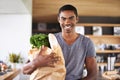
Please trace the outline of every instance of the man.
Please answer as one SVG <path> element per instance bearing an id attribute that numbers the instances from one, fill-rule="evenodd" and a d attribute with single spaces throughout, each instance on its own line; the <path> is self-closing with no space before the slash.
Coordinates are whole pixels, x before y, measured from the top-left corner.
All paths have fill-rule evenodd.
<path id="1" fill-rule="evenodd" d="M 63 54 L 64 56 L 66 69 L 67 71 L 66 75 L 66 79 L 64 80 L 96 80 L 97 74 L 97 67 L 96 60 L 95 58 L 96 54 L 93 43 L 90 39 L 82 35 L 75 32 L 75 26 L 78 21 L 78 15 L 77 11 L 75 7 L 71 5 L 64 5 L 59 9 L 58 20 L 58 21 L 60 24 L 62 32 L 58 33 L 55 34 L 56 37 L 62 49 Z M 50 61 L 54 61 L 54 59 L 51 59 L 50 56 L 46 56 L 50 58 L 50 60 L 46 61 L 47 57 L 45 60 L 43 56 L 39 55 L 34 61 L 26 65 L 23 70 L 24 70 L 24 73 L 32 73 L 35 69 L 41 65 L 47 66 L 49 66 L 44 64 L 50 63 L 48 62 Z M 87 76 L 83 78 L 83 76 L 82 78 L 83 72 L 84 66 L 87 70 Z M 39 52 L 42 53 L 42 52 L 43 51 Z M 43 49 L 44 51 L 44 48 Z"/>
<path id="2" fill-rule="evenodd" d="M 55 34 L 58 41 L 62 49 L 65 61 L 65 65 L 67 70 L 66 76 L 66 80 L 80 80 L 78 79 L 87 80 L 96 80 L 97 74 L 97 67 L 96 60 L 95 58 L 96 54 L 93 43 L 92 42 L 90 39 L 80 34 L 77 34 L 75 31 L 75 26 L 78 21 L 78 16 L 77 11 L 75 7 L 71 5 L 65 5 L 59 9 L 58 20 L 60 24 L 62 32 L 60 33 Z M 84 68 L 84 63 L 87 70 L 87 74 L 88 73 L 86 77 L 82 79 L 83 70 Z"/>

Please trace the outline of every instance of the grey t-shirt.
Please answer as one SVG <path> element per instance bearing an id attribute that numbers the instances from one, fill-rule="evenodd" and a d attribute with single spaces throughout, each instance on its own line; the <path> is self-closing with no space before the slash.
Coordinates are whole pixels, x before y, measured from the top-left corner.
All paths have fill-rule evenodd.
<path id="1" fill-rule="evenodd" d="M 76 80 L 82 78 L 83 71 L 84 67 L 85 58 L 88 57 L 95 57 L 96 55 L 96 54 L 93 42 L 89 39 L 91 38 L 88 38 L 80 34 L 80 35 L 77 39 L 72 45 L 68 45 L 64 40 L 62 37 L 61 31 L 60 33 L 56 33 L 55 35 L 62 49 L 64 58 L 65 60 L 65 66 L 67 71 L 66 75 L 66 79 L 64 80 Z"/>

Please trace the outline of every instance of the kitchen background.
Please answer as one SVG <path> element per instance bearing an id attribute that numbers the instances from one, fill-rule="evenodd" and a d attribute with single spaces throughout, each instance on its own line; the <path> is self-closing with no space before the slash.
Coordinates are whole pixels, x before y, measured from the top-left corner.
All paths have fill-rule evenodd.
<path id="1" fill-rule="evenodd" d="M 29 40 L 31 35 L 37 33 L 46 33 L 53 32 L 53 33 L 61 31 L 60 30 L 59 24 L 56 21 L 56 15 L 53 17 L 53 15 L 52 14 L 48 15 L 47 13 L 56 11 L 58 10 L 52 10 L 54 8 L 53 5 L 55 2 L 59 3 L 59 0 L 56 0 L 52 3 L 46 0 L 45 1 L 37 0 L 0 0 L 0 41 L 0 61 L 4 61 L 6 63 L 10 62 L 8 60 L 8 58 L 10 53 L 14 53 L 18 54 L 20 53 L 23 58 L 23 63 L 25 63 L 27 61 L 28 57 L 28 52 L 31 47 L 30 44 Z M 84 3 L 87 2 L 89 3 L 89 7 L 92 6 L 88 11 L 94 15 L 90 14 L 89 15 L 91 16 L 86 15 L 82 15 L 82 12 L 79 17 L 80 17 L 79 23 L 97 23 L 101 24 L 105 23 L 116 24 L 120 24 L 120 13 L 118 12 L 120 9 L 120 1 L 116 0 L 113 1 L 115 2 L 111 2 L 114 0 L 106 0 L 105 2 L 103 1 L 105 4 L 101 4 L 103 3 L 99 0 L 91 0 L 98 6 L 94 7 L 89 1 L 85 0 L 78 0 Z M 114 26 L 110 27 L 104 27 L 106 26 L 100 28 L 102 28 L 102 34 L 100 35 L 114 35 Z M 84 29 L 84 34 L 87 35 L 93 35 L 93 26 L 85 27 L 83 25 Z M 19 74 L 22 76 L 17 77 L 16 80 L 18 80 L 18 77 L 20 80 L 24 80 L 27 77 L 22 74 Z M 97 57 L 98 61 L 99 62 L 103 62 L 103 57 L 99 57 L 103 54 L 99 54 L 99 56 Z M 86 8 L 86 7 L 87 6 L 82 4 L 82 7 L 78 9 L 80 10 L 83 6 L 84 7 L 83 14 L 85 14 Z M 44 6 L 41 10 L 40 8 L 42 7 L 36 7 L 42 4 L 45 4 L 46 6 Z M 59 6 L 65 3 L 61 2 L 60 5 L 56 5 L 55 9 Z M 72 3 L 72 0 L 70 0 L 70 2 L 67 0 L 63 2 L 67 2 Z M 79 4 L 78 2 L 78 4 L 74 2 L 74 5 L 77 5 L 78 8 Z M 42 11 L 43 9 L 45 10 L 49 9 L 48 12 Z M 95 12 L 92 9 L 92 8 L 98 10 Z M 104 62 L 106 59 L 106 53 L 105 55 L 104 53 L 105 57 Z M 48 8 L 47 5 L 51 8 L 51 9 Z M 41 29 L 45 29 L 43 30 L 41 32 Z M 99 13 L 95 15 L 94 14 L 96 13 Z M 89 12 L 86 12 L 87 14 Z M 46 13 L 45 14 L 45 15 L 42 14 Z M 52 18 L 54 19 L 52 20 L 51 20 Z M 40 9 L 35 9 L 38 8 Z M 113 16 L 111 15 L 114 14 Z M 120 26 L 116 26 L 119 27 L 120 27 Z M 50 7 L 49 5 L 50 3 Z M 51 11 L 49 11 L 50 9 Z M 118 35 L 120 35 L 119 33 Z M 39 1 L 41 2 L 38 2 Z M 49 3 L 46 3 L 47 2 Z M 32 5 L 33 4 L 35 5 Z M 110 9 L 111 8 L 113 9 Z M 101 11 L 98 11 L 99 10 Z M 36 16 L 37 15 L 39 16 Z"/>

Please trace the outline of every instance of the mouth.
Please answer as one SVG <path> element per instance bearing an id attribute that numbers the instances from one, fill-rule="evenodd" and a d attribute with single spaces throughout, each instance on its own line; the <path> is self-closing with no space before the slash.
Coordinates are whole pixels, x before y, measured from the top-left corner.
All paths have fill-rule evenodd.
<path id="1" fill-rule="evenodd" d="M 69 25 L 70 26 L 65 26 L 65 29 L 69 29 L 73 27 Z"/>
<path id="2" fill-rule="evenodd" d="M 72 26 L 68 25 L 70 26 L 65 26 L 64 29 L 67 33 L 70 33 L 72 29 Z"/>

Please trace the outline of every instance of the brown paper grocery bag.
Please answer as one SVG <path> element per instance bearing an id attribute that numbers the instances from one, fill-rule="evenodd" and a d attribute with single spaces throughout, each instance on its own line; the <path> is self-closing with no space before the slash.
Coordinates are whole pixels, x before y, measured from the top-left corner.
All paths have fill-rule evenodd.
<path id="1" fill-rule="evenodd" d="M 51 48 L 51 50 L 53 50 L 56 54 L 56 55 L 60 56 L 61 60 L 60 61 L 56 63 L 54 68 L 52 67 L 41 67 L 35 70 L 30 76 L 30 80 L 65 80 L 66 72 L 65 65 L 65 61 L 64 60 L 62 51 L 60 46 L 55 36 L 53 35 L 55 34 L 49 34 L 48 37 L 49 35 L 49 40 Z M 34 49 L 29 52 L 35 53 L 35 54 L 39 52 L 39 50 Z"/>

